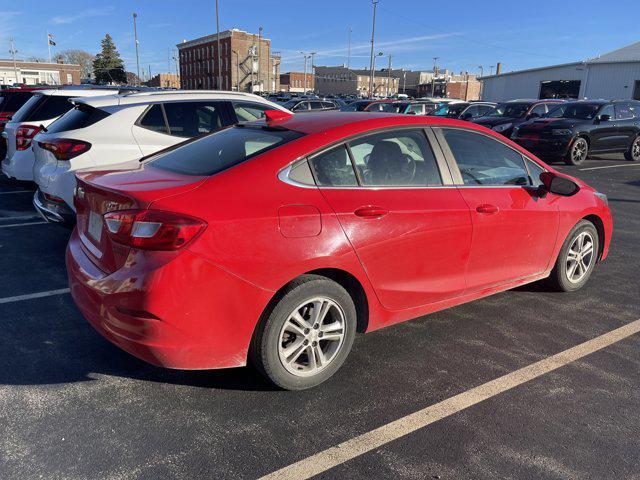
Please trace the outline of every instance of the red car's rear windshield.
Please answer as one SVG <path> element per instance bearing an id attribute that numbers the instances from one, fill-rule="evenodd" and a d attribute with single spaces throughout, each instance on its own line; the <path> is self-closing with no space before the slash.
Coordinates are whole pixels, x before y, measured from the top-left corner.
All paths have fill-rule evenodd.
<path id="1" fill-rule="evenodd" d="M 238 164 L 248 159 L 301 137 L 302 133 L 290 130 L 255 126 L 237 125 L 218 132 L 184 142 L 145 159 L 151 166 L 180 174 L 202 176 L 214 174 Z"/>

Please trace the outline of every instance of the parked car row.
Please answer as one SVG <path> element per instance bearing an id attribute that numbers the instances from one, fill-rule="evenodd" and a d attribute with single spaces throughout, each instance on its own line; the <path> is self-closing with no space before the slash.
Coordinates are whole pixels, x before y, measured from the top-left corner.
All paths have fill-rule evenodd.
<path id="1" fill-rule="evenodd" d="M 106 95 L 103 89 L 57 89 L 37 91 L 6 125 L 2 135 L 7 143 L 7 154 L 2 163 L 2 172 L 8 177 L 16 180 L 37 182 L 38 188 L 34 200 L 35 207 L 48 221 L 70 225 L 75 224 L 75 210 L 73 202 L 76 172 L 88 168 L 107 168 L 119 163 L 134 161 L 191 138 L 208 133 L 239 122 L 254 120 L 263 116 L 265 110 L 287 110 L 258 96 L 233 92 L 202 92 L 190 91 L 128 93 L 116 95 Z"/>

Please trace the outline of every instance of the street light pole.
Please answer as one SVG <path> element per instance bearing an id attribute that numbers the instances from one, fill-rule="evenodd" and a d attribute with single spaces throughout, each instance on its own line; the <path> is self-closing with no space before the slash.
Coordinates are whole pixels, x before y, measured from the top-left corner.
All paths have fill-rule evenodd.
<path id="1" fill-rule="evenodd" d="M 218 72 L 217 79 L 217 89 L 221 90 L 221 60 L 220 43 L 220 39 L 219 34 L 220 36 L 219 21 L 219 2 L 220 1 L 216 0 L 215 9 L 216 7 L 216 38 L 217 60 L 217 74 Z"/>
<path id="2" fill-rule="evenodd" d="M 351 47 L 351 40 L 352 28 L 353 27 L 349 26 L 348 43 L 348 50 L 347 65 L 347 69 L 351 68 L 350 67 L 350 63 Z"/>
<path id="3" fill-rule="evenodd" d="M 316 56 L 317 52 L 310 52 L 311 66 L 311 74 L 314 79 L 315 80 L 315 54 Z M 315 85 L 315 81 L 314 82 L 314 87 Z M 315 92 L 315 87 L 314 90 Z"/>
<path id="4" fill-rule="evenodd" d="M 304 92 L 306 95 L 307 89 L 307 61 L 308 57 L 306 53 L 301 51 L 300 53 L 303 54 L 304 60 Z"/>
<path id="5" fill-rule="evenodd" d="M 370 65 L 369 95 L 371 99 L 373 95 L 374 73 L 374 52 L 375 34 L 376 12 L 377 8 L 378 0 L 372 0 L 373 8 L 372 34 L 371 39 Z"/>
<path id="6" fill-rule="evenodd" d="M 433 69 L 432 84 L 432 92 L 431 90 L 432 97 L 436 98 L 435 97 L 435 79 L 437 68 L 437 62 L 439 58 L 440 57 L 433 57 L 434 63 Z"/>
<path id="7" fill-rule="evenodd" d="M 137 76 L 137 80 L 139 86 L 140 84 L 140 75 L 139 52 L 139 44 L 137 34 L 137 23 L 136 21 L 137 17 L 137 13 L 133 13 L 133 20 L 134 34 L 135 44 L 136 56 Z"/>
<path id="8" fill-rule="evenodd" d="M 262 85 L 261 74 L 261 50 L 262 50 L 261 46 L 263 27 L 259 27 L 258 46 L 258 50 L 257 54 L 258 58 L 258 70 L 257 74 L 258 78 L 258 84 L 259 92 L 263 91 Z"/>
<path id="9" fill-rule="evenodd" d="M 387 97 L 389 97 L 390 90 L 391 84 L 391 64 L 392 56 L 390 53 L 388 56 L 388 73 L 387 92 Z"/>
<path id="10" fill-rule="evenodd" d="M 13 62 L 14 73 L 15 79 L 15 83 L 19 83 L 16 60 L 16 54 L 19 52 L 15 49 L 14 45 L 14 41 L 13 37 L 11 37 L 10 42 L 11 48 L 9 53 L 11 53 Z"/>
<path id="11" fill-rule="evenodd" d="M 236 83 L 236 91 L 240 92 L 240 73 L 239 64 L 240 66 L 239 57 L 239 52 L 234 50 L 233 53 L 235 54 L 236 58 L 236 78 L 237 76 Z"/>

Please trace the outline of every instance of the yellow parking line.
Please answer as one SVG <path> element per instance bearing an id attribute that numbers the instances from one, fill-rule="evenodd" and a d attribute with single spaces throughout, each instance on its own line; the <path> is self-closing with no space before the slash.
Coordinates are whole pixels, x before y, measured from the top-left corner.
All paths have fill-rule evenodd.
<path id="1" fill-rule="evenodd" d="M 290 479 L 307 479 L 373 450 L 474 405 L 550 372 L 640 332 L 640 319 L 571 348 L 459 394 L 365 433 L 313 455 L 265 476 L 261 479 L 275 480 Z"/>

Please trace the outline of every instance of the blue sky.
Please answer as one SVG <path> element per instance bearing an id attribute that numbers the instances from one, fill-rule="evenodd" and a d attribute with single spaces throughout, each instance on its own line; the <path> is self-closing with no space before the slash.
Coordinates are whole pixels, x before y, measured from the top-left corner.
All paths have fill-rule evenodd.
<path id="1" fill-rule="evenodd" d="M 454 2 L 427 0 L 379 0 L 375 50 L 393 55 L 393 68 L 431 69 L 434 57 L 440 57 L 438 63 L 455 71 L 466 70 L 473 72 L 482 64 L 489 73 L 489 66 L 501 60 L 506 71 L 584 59 L 595 56 L 640 40 L 637 20 L 640 16 L 640 0 L 616 0 L 611 8 L 596 0 L 569 0 L 548 3 L 541 9 L 535 0 L 517 2 L 464 0 Z M 129 70 L 136 70 L 131 13 L 137 11 L 141 64 L 146 68 L 150 65 L 153 73 L 168 70 L 168 50 L 184 39 L 189 39 L 215 32 L 215 0 L 145 0 L 141 1 L 107 0 L 99 3 L 73 0 L 40 3 L 5 1 L 0 6 L 0 58 L 9 58 L 9 37 L 13 36 L 20 58 L 47 56 L 46 35 L 47 30 L 55 35 L 58 50 L 78 48 L 96 52 L 105 33 L 113 36 Z M 234 27 L 254 33 L 263 25 L 265 36 L 272 40 L 272 50 L 282 52 L 284 71 L 302 69 L 303 61 L 299 51 L 317 51 L 316 65 L 335 65 L 347 62 L 348 28 L 353 28 L 351 66 L 360 67 L 368 66 L 372 11 L 370 0 L 326 0 L 319 2 L 284 0 L 220 0 L 221 30 Z"/>

